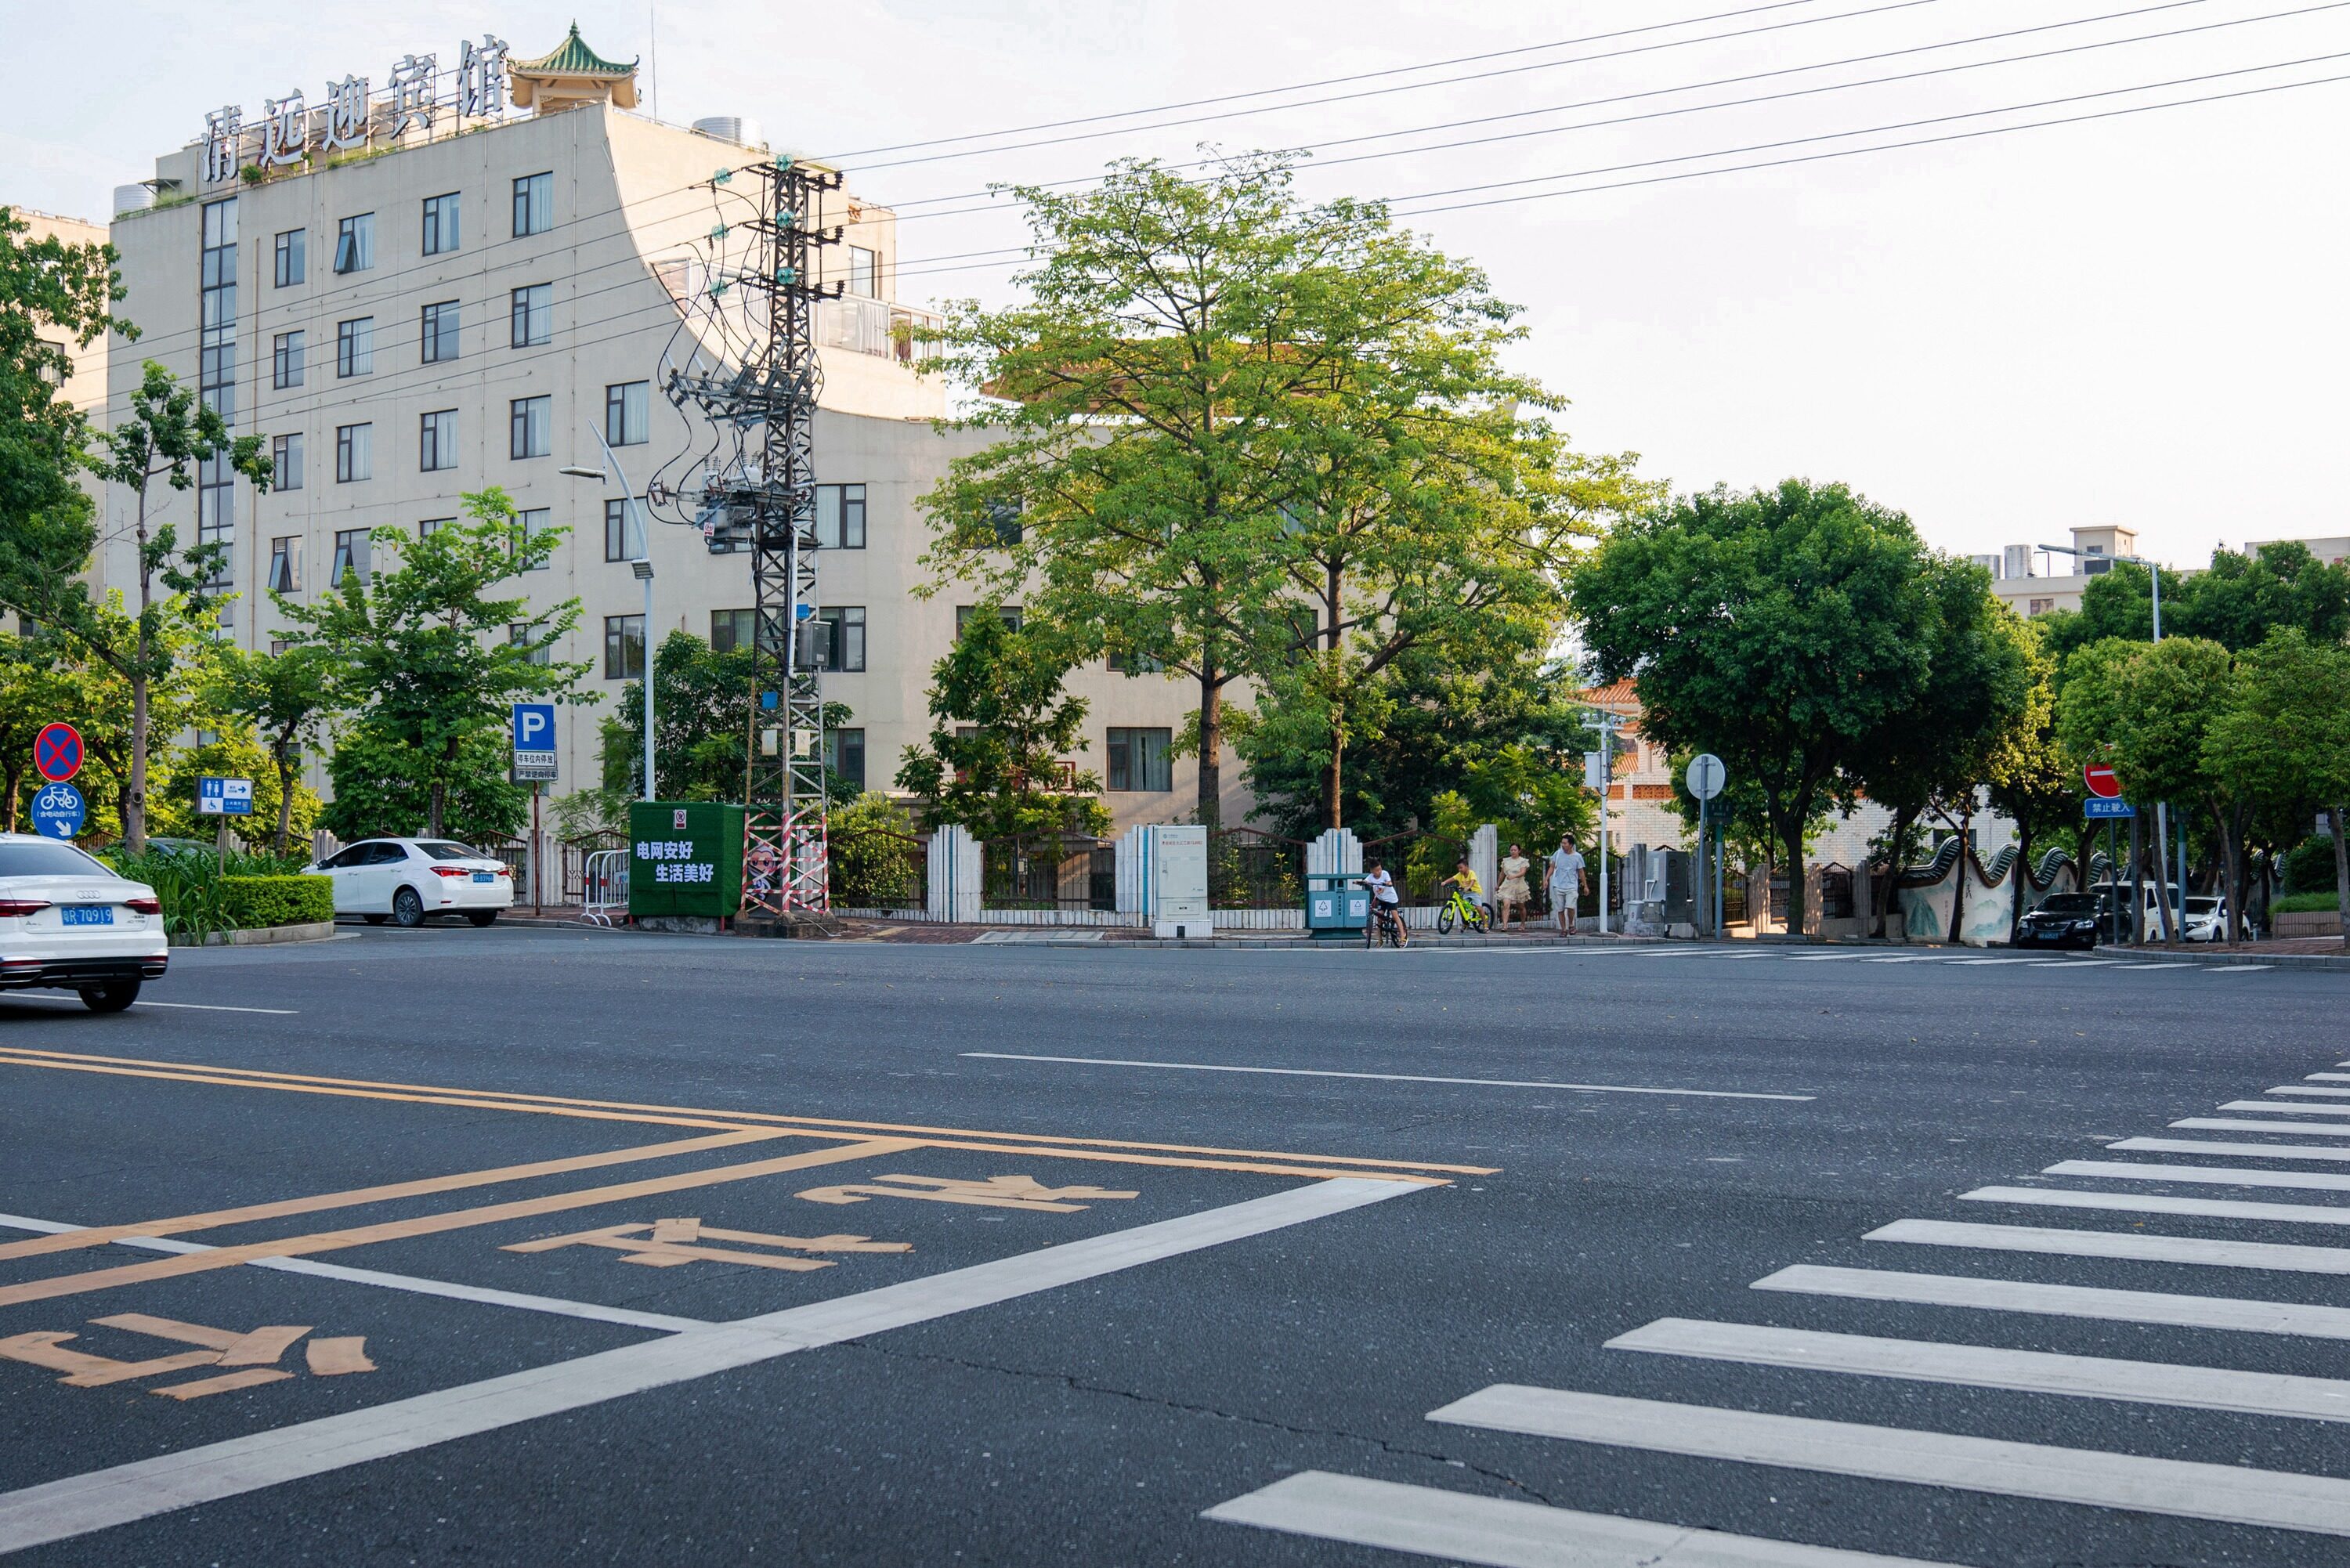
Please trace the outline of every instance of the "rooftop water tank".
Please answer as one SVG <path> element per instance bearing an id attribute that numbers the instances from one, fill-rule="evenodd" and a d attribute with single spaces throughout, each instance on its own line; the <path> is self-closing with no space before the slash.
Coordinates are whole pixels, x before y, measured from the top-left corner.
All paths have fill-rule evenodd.
<path id="1" fill-rule="evenodd" d="M 155 204 L 155 194 L 148 185 L 133 183 L 114 187 L 112 212 L 116 215 L 149 209 Z"/>
<path id="2" fill-rule="evenodd" d="M 692 122 L 691 129 L 700 134 L 749 147 L 764 145 L 764 140 L 759 122 L 751 117 L 723 115 L 701 118 Z"/>

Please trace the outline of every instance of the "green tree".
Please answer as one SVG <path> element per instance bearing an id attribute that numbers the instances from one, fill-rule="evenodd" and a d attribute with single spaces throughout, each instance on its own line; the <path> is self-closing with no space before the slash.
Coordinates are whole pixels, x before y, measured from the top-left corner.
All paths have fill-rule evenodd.
<path id="1" fill-rule="evenodd" d="M 2321 564 L 2299 540 L 2263 545 L 2251 555 L 2216 550 L 2208 569 L 2184 580 L 2177 610 L 2166 597 L 2165 633 L 2208 638 L 2240 654 L 2261 644 L 2276 629 L 2296 628 L 2320 646 L 2340 646 L 2350 632 L 2350 563 Z"/>
<path id="2" fill-rule="evenodd" d="M 243 836 L 256 839 L 265 824 L 307 840 L 323 811 L 323 802 L 297 778 L 279 772 L 252 723 L 237 714 L 208 713 L 188 744 L 171 748 L 169 774 L 152 796 L 151 820 L 158 832 L 182 836 L 211 838 L 224 819 L 199 812 L 198 780 L 206 775 L 242 777 L 253 782 L 253 816 L 229 820 L 229 826 Z M 287 854 L 281 841 L 274 854 Z"/>
<path id="3" fill-rule="evenodd" d="M 1790 479 L 1773 490 L 1690 495 L 1617 530 L 1570 577 L 1570 597 L 1601 680 L 1633 677 L 1643 706 L 1642 730 L 1669 751 L 1711 751 L 1722 758 L 1731 781 L 1750 781 L 1760 794 L 1770 834 L 1791 873 L 1800 871 L 1805 835 L 1822 804 L 1845 797 L 1893 731 L 1931 691 L 1950 573 L 1922 544 L 1906 516 L 1873 504 L 1842 486 Z M 1801 875 L 1790 875 L 1790 929 L 1801 929 L 1807 915 Z"/>
<path id="4" fill-rule="evenodd" d="M 85 461 L 88 418 L 58 392 L 74 369 L 67 342 L 84 348 L 111 328 L 135 339 L 137 329 L 110 312 L 125 296 L 114 250 L 104 244 L 69 244 L 55 237 L 29 239 L 29 225 L 10 208 L 0 205 L 0 584 L 56 569 L 61 560 L 69 576 L 90 554 L 89 498 L 74 482 Z"/>
<path id="5" fill-rule="evenodd" d="M 512 831 L 521 822 L 528 792 L 505 781 L 506 757 L 501 737 L 512 702 L 534 698 L 580 705 L 597 699 L 576 689 L 591 666 L 553 659 L 552 650 L 578 623 L 581 604 L 576 597 L 537 611 L 522 596 L 498 597 L 497 590 L 546 564 L 564 529 L 525 531 L 508 494 L 494 487 L 463 497 L 467 519 L 421 535 L 387 525 L 369 535 L 378 555 L 400 563 L 364 580 L 356 571 L 308 605 L 272 595 L 294 629 L 289 642 L 320 648 L 338 682 L 359 704 L 356 723 L 339 740 L 330 769 L 337 796 L 326 821 L 338 833 L 398 830 L 421 819 L 429 835 L 442 837 L 460 820 L 472 836 Z"/>
<path id="6" fill-rule="evenodd" d="M 88 655 L 120 673 L 127 687 L 130 711 L 122 833 L 130 854 L 143 850 L 151 751 L 159 730 L 153 722 L 159 685 L 186 673 L 176 670 L 167 625 L 207 626 L 217 609 L 213 586 L 225 578 L 226 547 L 216 541 L 181 550 L 175 524 L 150 518 L 157 481 L 173 492 L 193 489 L 198 467 L 217 462 L 266 492 L 271 470 L 259 436 L 233 437 L 221 415 L 180 384 L 164 367 L 150 360 L 127 411 L 98 436 L 99 451 L 88 462 L 98 478 L 132 492 L 136 608 L 127 615 L 109 612 L 78 575 L 91 556 L 97 535 L 88 509 L 57 508 L 0 545 L 0 603 L 79 643 Z"/>
<path id="7" fill-rule="evenodd" d="M 934 722 L 928 744 L 908 750 L 896 777 L 898 785 L 920 796 L 930 825 L 961 824 L 983 842 L 1106 831 L 1110 815 L 1097 797 L 1099 777 L 1085 770 L 1065 776 L 1061 762 L 1086 746 L 1082 730 L 1088 704 L 1062 691 L 1075 640 L 1049 624 L 1028 618 L 1016 629 L 990 605 L 970 616 L 951 651 L 934 667 L 929 709 Z"/>
<path id="8" fill-rule="evenodd" d="M 941 578 L 968 580 L 1072 629 L 1080 649 L 1140 652 L 1194 682 L 1199 819 L 1212 824 L 1220 814 L 1227 687 L 1246 676 L 1289 684 L 1281 722 L 1300 736 L 1318 733 L 1328 800 L 1357 725 L 1358 688 L 1405 649 L 1449 627 L 1494 635 L 1544 597 L 1553 437 L 1513 410 L 1551 406 L 1540 389 L 1501 369 L 1497 352 L 1516 332 L 1480 272 L 1422 245 L 1375 202 L 1303 203 L 1285 157 L 1253 153 L 1193 180 L 1155 161 L 1123 161 L 1087 191 L 1022 190 L 1039 263 L 1020 278 L 1029 300 L 999 312 L 965 305 L 951 313 L 936 364 L 983 398 L 963 422 L 997 438 L 955 463 L 926 502 L 940 533 L 925 561 Z"/>
<path id="9" fill-rule="evenodd" d="M 2056 739 L 2054 664 L 2035 622 L 2013 621 L 2023 659 L 2023 697 L 1987 753 L 1985 775 L 1990 804 L 2017 824 L 2019 866 L 2012 886 L 2012 912 L 2019 920 L 2034 849 L 2046 836 L 2071 828 L 2073 855 L 2085 882 L 2087 860 L 2079 776 Z"/>
<path id="10" fill-rule="evenodd" d="M 2278 629 L 2241 658 L 2231 701 L 2211 723 L 2203 740 L 2203 767 L 2208 775 L 2229 778 L 2253 802 L 2298 815 L 2306 802 L 2322 805 L 2330 823 L 2336 889 L 2346 948 L 2350 946 L 2350 854 L 2345 854 L 2345 813 L 2350 811 L 2350 650 L 2315 641 L 2295 627 Z M 2244 900 L 2238 887 L 2230 897 L 2230 940 Z"/>
<path id="11" fill-rule="evenodd" d="M 286 856 L 295 827 L 295 806 L 307 792 L 296 782 L 303 754 L 322 743 L 328 722 L 343 705 L 332 658 L 317 645 L 297 644 L 275 654 L 248 652 L 226 645 L 216 650 L 207 684 L 207 706 L 249 728 L 266 754 L 276 786 L 275 852 Z"/>

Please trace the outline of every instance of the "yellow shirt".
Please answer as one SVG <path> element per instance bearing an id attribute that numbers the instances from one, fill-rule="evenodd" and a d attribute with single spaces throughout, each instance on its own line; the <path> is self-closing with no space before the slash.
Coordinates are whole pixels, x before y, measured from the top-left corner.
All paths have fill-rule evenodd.
<path id="1" fill-rule="evenodd" d="M 1477 894 L 1482 891 L 1481 884 L 1472 868 L 1464 868 L 1455 874 L 1453 883 L 1463 891 L 1471 894 Z"/>

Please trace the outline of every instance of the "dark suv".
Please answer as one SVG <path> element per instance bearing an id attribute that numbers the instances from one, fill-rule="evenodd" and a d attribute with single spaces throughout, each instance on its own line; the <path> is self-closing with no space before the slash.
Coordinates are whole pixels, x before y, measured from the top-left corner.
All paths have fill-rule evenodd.
<path id="1" fill-rule="evenodd" d="M 2095 894 L 2076 892 L 2054 894 L 2022 918 L 2016 929 L 2013 944 L 2019 948 L 2041 946 L 2094 949 L 2098 943 L 2100 919 L 2106 909 L 2103 900 Z"/>

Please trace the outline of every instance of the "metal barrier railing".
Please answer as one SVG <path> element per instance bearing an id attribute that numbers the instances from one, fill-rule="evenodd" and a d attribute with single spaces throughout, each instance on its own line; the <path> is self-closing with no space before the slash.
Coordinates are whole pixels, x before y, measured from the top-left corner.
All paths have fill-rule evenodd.
<path id="1" fill-rule="evenodd" d="M 629 895 L 629 852 L 626 850 L 600 850 L 588 855 L 582 868 L 583 919 L 586 922 L 608 927 L 615 925 L 615 915 L 626 919 Z"/>

